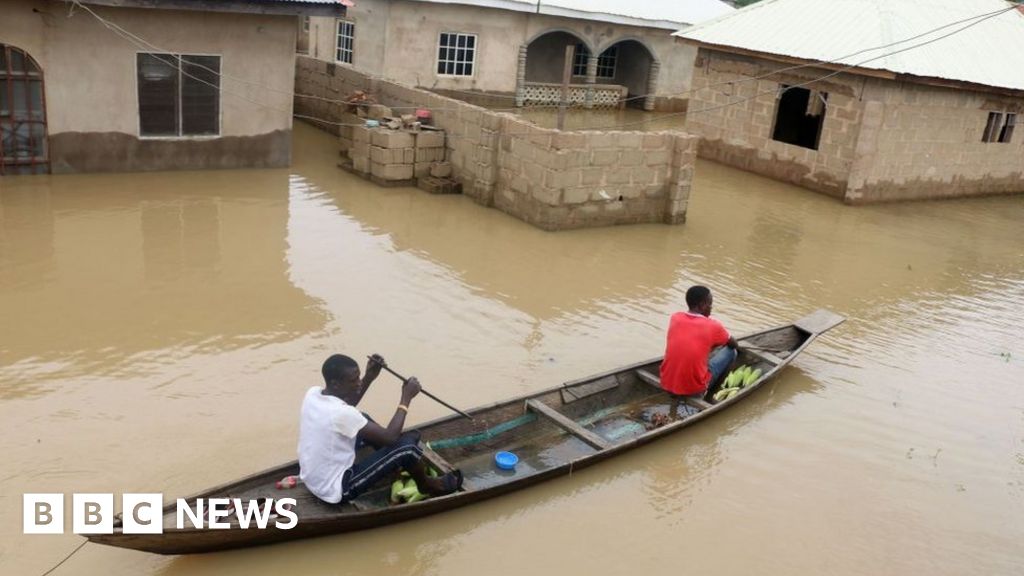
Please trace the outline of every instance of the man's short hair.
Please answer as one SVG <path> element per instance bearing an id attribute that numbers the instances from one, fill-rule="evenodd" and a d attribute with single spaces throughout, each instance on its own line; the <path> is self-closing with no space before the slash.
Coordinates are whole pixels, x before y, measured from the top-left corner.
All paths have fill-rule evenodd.
<path id="1" fill-rule="evenodd" d="M 326 384 L 332 381 L 344 381 L 351 370 L 358 370 L 359 367 L 357 362 L 351 358 L 347 356 L 339 354 L 334 354 L 325 361 L 322 367 L 322 374 Z"/>
<path id="2" fill-rule="evenodd" d="M 710 297 L 711 293 L 710 289 L 704 286 L 696 285 L 688 289 L 685 297 L 688 307 L 695 308 L 699 306 Z"/>

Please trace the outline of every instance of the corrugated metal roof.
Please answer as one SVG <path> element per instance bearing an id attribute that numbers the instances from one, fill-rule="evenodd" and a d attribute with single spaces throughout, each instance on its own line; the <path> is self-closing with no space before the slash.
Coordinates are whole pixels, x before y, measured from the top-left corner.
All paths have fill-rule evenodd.
<path id="1" fill-rule="evenodd" d="M 733 12 L 735 9 L 719 0 L 636 0 L 629 2 L 618 0 L 418 0 L 432 3 L 455 4 L 502 9 L 639 26 L 653 27 L 674 30 Z"/>
<path id="2" fill-rule="evenodd" d="M 725 16 L 676 33 L 679 37 L 709 44 L 816 61 L 836 61 L 841 64 L 931 78 L 938 78 L 1024 91 L 1024 16 L 1004 0 L 763 0 L 758 3 Z M 943 36 L 981 20 L 981 15 L 1006 11 L 945 38 Z M 891 47 L 854 54 L 859 51 L 895 43 L 902 42 Z M 922 34 L 927 34 L 916 40 L 900 42 Z M 952 23 L 972 18 L 956 26 Z M 911 48 L 930 40 L 934 42 Z"/>

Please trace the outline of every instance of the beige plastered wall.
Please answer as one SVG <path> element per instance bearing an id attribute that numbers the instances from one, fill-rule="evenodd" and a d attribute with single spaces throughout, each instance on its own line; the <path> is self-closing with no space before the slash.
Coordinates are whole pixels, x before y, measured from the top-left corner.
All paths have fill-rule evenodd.
<path id="1" fill-rule="evenodd" d="M 282 150 L 281 136 L 290 134 L 296 26 L 295 17 L 92 6 L 96 13 L 162 50 L 178 53 L 221 56 L 221 132 L 219 137 L 158 139 L 160 149 L 174 155 L 190 145 L 218 151 L 227 166 L 264 165 L 287 165 L 291 147 Z M 114 148 L 108 153 L 135 156 L 118 161 L 90 160 L 89 165 L 128 170 L 176 167 L 171 163 L 148 164 L 148 158 L 160 155 L 143 150 L 157 145 L 156 139 L 140 139 L 136 75 L 136 53 L 155 50 L 139 47 L 118 36 L 81 8 L 70 17 L 67 3 L 41 0 L 4 0 L 0 15 L 0 42 L 26 50 L 43 69 L 48 126 L 54 171 L 77 171 L 75 166 L 65 166 L 59 156 L 63 134 L 90 134 Z M 274 142 L 258 145 L 238 139 L 276 135 Z M 181 152 L 182 167 L 208 167 L 191 161 L 189 152 Z M 225 141 L 232 138 L 241 148 L 233 157 Z M 78 151 L 84 146 L 78 137 L 70 147 Z M 130 140 L 152 142 L 141 148 Z"/>
<path id="2" fill-rule="evenodd" d="M 589 20 L 548 16 L 507 10 L 400 0 L 364 0 L 348 10 L 345 18 L 356 23 L 355 45 L 352 67 L 361 72 L 420 87 L 445 90 L 466 90 L 511 93 L 515 91 L 519 47 L 548 32 L 567 31 L 579 36 L 595 54 L 622 40 L 634 40 L 644 45 L 661 65 L 655 92 L 664 97 L 678 96 L 688 88 L 696 48 L 673 41 L 670 30 L 621 25 Z M 439 36 L 443 31 L 478 35 L 477 67 L 472 77 L 441 76 L 435 73 Z M 330 62 L 335 62 L 336 22 L 333 18 L 315 17 L 311 19 L 310 57 Z"/>

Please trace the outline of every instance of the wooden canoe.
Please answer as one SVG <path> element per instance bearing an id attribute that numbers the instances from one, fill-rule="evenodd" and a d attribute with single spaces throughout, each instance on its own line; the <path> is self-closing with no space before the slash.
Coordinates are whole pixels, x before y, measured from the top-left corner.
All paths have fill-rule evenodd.
<path id="1" fill-rule="evenodd" d="M 383 484 L 349 503 L 333 505 L 322 502 L 300 485 L 292 490 L 278 490 L 274 484 L 283 477 L 298 474 L 298 463 L 294 461 L 188 497 L 189 503 L 198 498 L 296 498 L 297 523 L 294 528 L 241 529 L 236 518 L 228 529 L 176 528 L 176 507 L 173 502 L 164 508 L 163 534 L 124 534 L 118 519 L 112 534 L 87 535 L 91 542 L 163 554 L 201 553 L 252 546 L 372 528 L 427 516 L 511 492 L 591 465 L 694 424 L 746 399 L 771 380 L 819 335 L 844 321 L 843 317 L 822 309 L 794 323 L 740 337 L 740 352 L 734 367 L 746 364 L 762 369 L 762 377 L 733 397 L 720 403 L 711 401 L 714 387 L 702 399 L 673 397 L 660 390 L 658 377 L 661 358 L 656 358 L 471 411 L 473 421 L 454 415 L 416 426 L 427 445 L 426 456 L 437 469 L 461 468 L 466 480 L 460 492 L 411 504 L 388 505 L 389 484 Z M 515 452 L 521 460 L 513 472 L 496 469 L 493 454 L 503 450 Z"/>

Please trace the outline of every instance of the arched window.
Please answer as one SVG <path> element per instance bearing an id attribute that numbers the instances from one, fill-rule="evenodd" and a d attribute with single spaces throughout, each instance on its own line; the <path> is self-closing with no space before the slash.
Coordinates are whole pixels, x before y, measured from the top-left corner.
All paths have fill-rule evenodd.
<path id="1" fill-rule="evenodd" d="M 0 44 L 0 175 L 11 174 L 44 174 L 49 172 L 43 75 L 39 67 L 27 53 L 15 47 Z"/>

